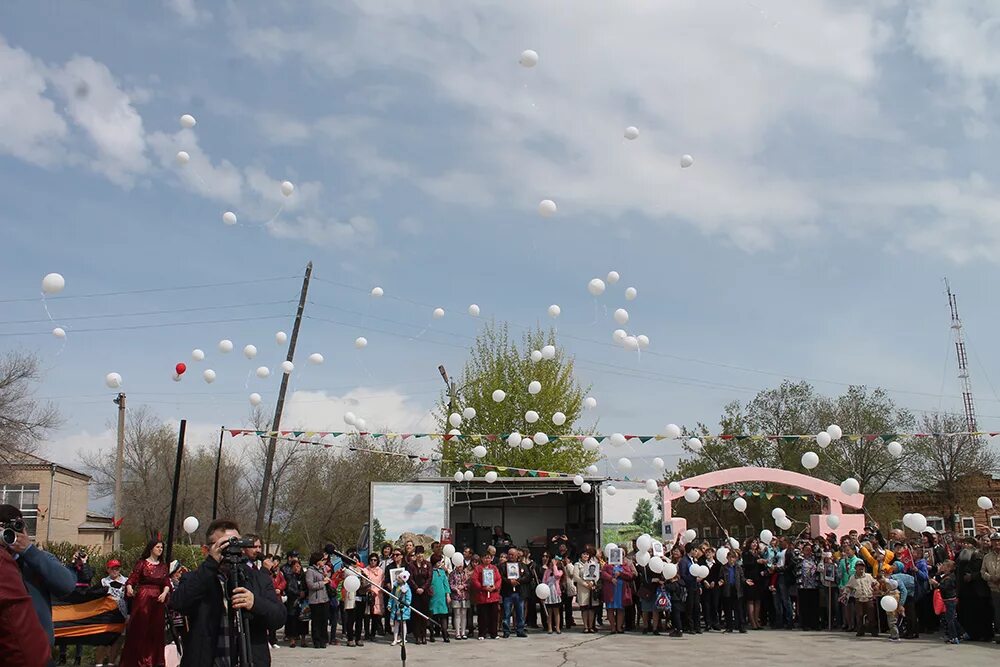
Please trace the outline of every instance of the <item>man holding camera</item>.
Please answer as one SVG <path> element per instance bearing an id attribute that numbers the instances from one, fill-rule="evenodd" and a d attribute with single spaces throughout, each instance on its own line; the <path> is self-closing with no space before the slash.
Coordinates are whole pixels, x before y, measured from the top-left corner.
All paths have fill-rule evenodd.
<path id="1" fill-rule="evenodd" d="M 39 621 L 47 634 L 49 645 L 53 644 L 53 627 L 51 609 L 53 597 L 60 598 L 67 596 L 75 590 L 77 579 L 54 555 L 39 549 L 32 544 L 20 510 L 12 505 L 0 505 L 0 524 L 3 548 L 11 554 L 20 571 L 24 586 L 31 599 Z"/>
<path id="2" fill-rule="evenodd" d="M 184 575 L 170 599 L 170 607 L 189 617 L 190 629 L 184 644 L 182 667 L 215 667 L 222 664 L 232 667 L 249 667 L 240 663 L 240 643 L 239 610 L 249 616 L 249 652 L 253 667 L 270 667 L 270 656 L 267 631 L 281 627 L 285 619 L 285 609 L 275 594 L 270 577 L 260 570 L 247 567 L 238 526 L 235 522 L 221 519 L 211 522 L 206 532 L 205 560 L 197 570 Z M 242 581 L 244 585 L 235 586 L 236 581 Z"/>

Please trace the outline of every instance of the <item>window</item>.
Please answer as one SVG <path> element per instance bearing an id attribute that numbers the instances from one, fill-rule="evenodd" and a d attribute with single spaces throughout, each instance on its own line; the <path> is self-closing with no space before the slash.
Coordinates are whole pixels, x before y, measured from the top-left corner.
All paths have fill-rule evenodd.
<path id="1" fill-rule="evenodd" d="M 754 530 L 753 526 L 749 525 L 745 525 L 745 532 L 744 534 L 749 537 L 753 536 L 754 534 Z"/>
<path id="2" fill-rule="evenodd" d="M 707 538 L 711 538 L 712 536 L 712 528 L 710 527 L 706 527 L 702 529 L 702 537 Z"/>
<path id="3" fill-rule="evenodd" d="M 962 528 L 963 536 L 970 537 L 974 537 L 976 533 L 975 526 L 975 521 L 973 517 L 963 517 L 961 521 L 962 521 Z"/>
<path id="4" fill-rule="evenodd" d="M 26 526 L 28 534 L 32 536 L 36 535 L 38 514 L 37 510 L 40 486 L 36 484 L 9 484 L 0 486 L 0 504 L 9 504 L 21 510 Z"/>
<path id="5" fill-rule="evenodd" d="M 734 525 L 730 527 L 729 533 L 730 537 L 740 537 L 741 534 L 739 530 L 739 527 Z"/>
<path id="6" fill-rule="evenodd" d="M 1000 530 L 1000 515 L 994 515 L 990 517 L 990 524 L 992 528 L 996 530 Z"/>
<path id="7" fill-rule="evenodd" d="M 943 518 L 939 517 L 931 516 L 927 516 L 927 522 L 928 526 L 932 527 L 938 532 L 945 532 L 945 526 Z"/>

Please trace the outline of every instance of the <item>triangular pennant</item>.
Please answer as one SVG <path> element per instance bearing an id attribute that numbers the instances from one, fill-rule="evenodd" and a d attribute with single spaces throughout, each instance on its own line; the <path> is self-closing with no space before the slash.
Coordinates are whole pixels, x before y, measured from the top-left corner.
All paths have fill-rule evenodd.
<path id="1" fill-rule="evenodd" d="M 737 492 L 739 496 L 743 497 L 746 495 L 746 491 L 741 490 L 737 491 Z"/>
<path id="2" fill-rule="evenodd" d="M 770 500 L 772 499 L 774 494 L 772 493 L 767 493 L 765 494 L 767 499 Z"/>
<path id="3" fill-rule="evenodd" d="M 244 431 L 240 429 L 234 429 L 229 431 L 232 437 L 235 437 L 244 433 Z"/>
<path id="4" fill-rule="evenodd" d="M 650 441 L 655 436 L 640 436 L 639 439 L 642 444 L 644 444 Z"/>

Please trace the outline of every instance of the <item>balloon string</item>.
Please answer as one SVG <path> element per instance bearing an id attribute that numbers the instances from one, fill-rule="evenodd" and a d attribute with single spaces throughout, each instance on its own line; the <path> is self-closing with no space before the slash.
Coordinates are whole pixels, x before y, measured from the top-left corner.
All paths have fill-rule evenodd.
<path id="1" fill-rule="evenodd" d="M 41 295 L 41 301 L 46 314 L 51 323 L 55 323 L 51 315 L 47 306 L 47 303 L 44 291 Z"/>
<path id="2" fill-rule="evenodd" d="M 244 388 L 245 390 L 249 388 L 249 382 L 251 378 L 251 376 L 253 372 L 252 370 L 248 370 L 247 376 L 244 384 Z"/>
<path id="3" fill-rule="evenodd" d="M 284 203 L 283 201 L 278 210 L 270 220 L 266 223 L 265 222 L 265 226 L 270 224 L 274 222 L 282 212 L 284 207 Z"/>
<path id="4" fill-rule="evenodd" d="M 366 366 L 359 351 L 356 350 L 355 355 L 358 362 L 361 368 L 365 374 L 368 378 L 373 378 L 371 373 Z"/>

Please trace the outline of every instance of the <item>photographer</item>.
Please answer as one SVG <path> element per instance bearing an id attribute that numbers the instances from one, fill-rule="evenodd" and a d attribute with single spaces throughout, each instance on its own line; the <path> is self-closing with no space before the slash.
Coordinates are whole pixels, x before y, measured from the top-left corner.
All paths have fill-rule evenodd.
<path id="1" fill-rule="evenodd" d="M 32 545 L 20 509 L 10 505 L 0 505 L 0 524 L 3 528 L 3 547 L 12 554 L 20 570 L 24 586 L 31 598 L 34 608 L 42 627 L 47 632 L 49 645 L 54 643 L 51 607 L 53 597 L 60 598 L 67 596 L 75 590 L 77 579 L 52 553 L 45 552 Z"/>
<path id="2" fill-rule="evenodd" d="M 51 649 L 50 645 L 36 613 L 12 555 L 5 549 L 0 549 L 0 656 L 0 664 L 20 665 L 24 667 L 41 667 L 49 662 Z"/>
<path id="3" fill-rule="evenodd" d="M 197 570 L 183 576 L 171 598 L 169 606 L 188 617 L 190 628 L 184 644 L 182 667 L 211 667 L 220 663 L 241 667 L 239 646 L 241 629 L 238 624 L 236 610 L 240 610 L 249 615 L 249 653 L 254 667 L 269 667 L 270 659 L 267 631 L 281 627 L 285 619 L 285 610 L 275 594 L 270 577 L 262 571 L 246 567 L 238 526 L 235 522 L 221 519 L 211 522 L 206 532 L 205 560 Z M 244 579 L 245 585 L 231 588 L 237 577 Z M 237 545 L 230 545 L 231 538 L 236 538 Z"/>

